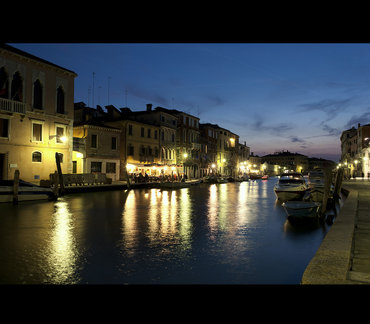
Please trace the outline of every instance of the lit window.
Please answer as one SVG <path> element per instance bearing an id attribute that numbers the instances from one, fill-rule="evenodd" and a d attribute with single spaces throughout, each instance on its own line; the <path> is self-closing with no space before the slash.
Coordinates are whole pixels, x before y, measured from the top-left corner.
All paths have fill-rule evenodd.
<path id="1" fill-rule="evenodd" d="M 32 126 L 32 140 L 35 141 L 42 141 L 42 124 L 37 123 L 33 123 Z"/>
<path id="2" fill-rule="evenodd" d="M 56 136 L 57 134 L 56 141 L 58 143 L 63 143 L 62 137 L 66 136 L 64 134 L 64 127 L 58 127 L 57 125 L 56 130 Z"/>

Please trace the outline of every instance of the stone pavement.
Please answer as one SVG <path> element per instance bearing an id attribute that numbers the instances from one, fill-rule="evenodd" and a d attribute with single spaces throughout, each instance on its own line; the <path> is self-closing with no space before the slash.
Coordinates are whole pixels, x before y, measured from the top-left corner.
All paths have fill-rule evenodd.
<path id="1" fill-rule="evenodd" d="M 343 181 L 342 188 L 349 193 L 343 205 L 331 228 L 325 237 L 317 252 L 308 265 L 303 275 L 301 282 L 303 284 L 370 284 L 370 181 L 366 180 L 352 179 Z"/>
<path id="2" fill-rule="evenodd" d="M 348 279 L 354 281 L 366 283 L 370 283 L 370 182 L 366 181 L 353 180 L 346 182 L 346 187 L 350 190 L 354 190 L 358 191 L 358 202 L 354 233 L 350 269 L 348 272 Z"/>

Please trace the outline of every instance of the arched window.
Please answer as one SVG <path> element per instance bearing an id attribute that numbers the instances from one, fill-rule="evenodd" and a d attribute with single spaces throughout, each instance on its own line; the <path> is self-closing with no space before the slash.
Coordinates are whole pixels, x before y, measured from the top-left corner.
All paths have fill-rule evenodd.
<path id="1" fill-rule="evenodd" d="M 0 70 L 0 98 L 9 99 L 9 82 L 8 75 L 5 70 L 4 67 L 1 67 Z"/>
<path id="2" fill-rule="evenodd" d="M 65 112 L 65 107 L 64 109 L 65 103 L 65 94 L 63 89 L 62 86 L 59 86 L 57 89 L 57 113 L 64 114 Z"/>
<path id="3" fill-rule="evenodd" d="M 39 109 L 43 109 L 42 96 L 42 87 L 41 83 L 38 79 L 34 82 L 33 87 L 33 107 Z"/>
<path id="4" fill-rule="evenodd" d="M 36 151 L 32 153 L 32 162 L 42 162 L 42 153 L 37 151 Z"/>
<path id="5" fill-rule="evenodd" d="M 22 79 L 19 72 L 15 72 L 11 83 L 11 100 L 23 102 L 23 90 Z"/>

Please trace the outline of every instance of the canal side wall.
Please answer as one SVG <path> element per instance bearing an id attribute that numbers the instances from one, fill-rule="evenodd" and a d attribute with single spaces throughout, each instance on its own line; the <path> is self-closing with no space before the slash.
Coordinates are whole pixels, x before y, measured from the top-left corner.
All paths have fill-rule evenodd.
<path id="1" fill-rule="evenodd" d="M 348 195 L 333 224 L 320 246 L 315 255 L 311 260 L 303 274 L 300 284 L 351 284 L 352 282 L 347 279 L 348 273 L 350 266 L 354 232 L 357 212 L 358 200 L 358 191 L 356 190 L 347 188 L 343 185 L 342 190 Z"/>

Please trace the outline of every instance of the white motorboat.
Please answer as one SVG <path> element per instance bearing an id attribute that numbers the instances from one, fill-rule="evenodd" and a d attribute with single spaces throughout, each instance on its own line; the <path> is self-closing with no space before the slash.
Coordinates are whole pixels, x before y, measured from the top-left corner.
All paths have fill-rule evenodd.
<path id="1" fill-rule="evenodd" d="M 18 191 L 18 201 L 46 200 L 52 200 L 56 198 L 56 196 L 51 188 L 40 187 L 40 186 L 21 180 L 19 180 Z M 0 202 L 13 202 L 13 192 L 14 180 L 0 180 Z"/>
<path id="2" fill-rule="evenodd" d="M 287 214 L 289 220 L 290 219 L 292 218 L 297 219 L 313 219 L 318 217 L 318 212 L 321 205 L 320 203 L 311 201 L 287 201 L 282 204 Z"/>
<path id="3" fill-rule="evenodd" d="M 280 178 L 278 182 L 274 187 L 274 191 L 279 201 L 299 200 L 302 198 L 308 189 L 309 188 L 304 178 L 301 173 L 296 173 L 290 172 L 292 173 L 284 173 Z"/>

